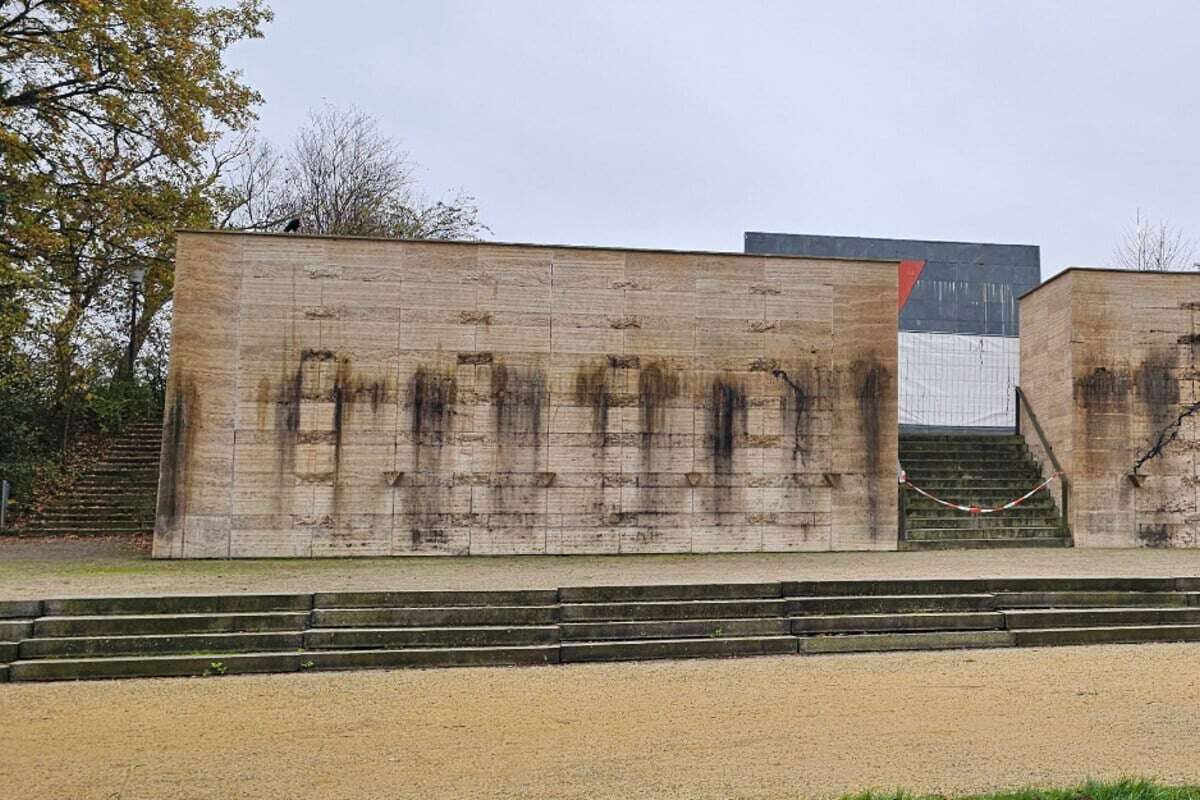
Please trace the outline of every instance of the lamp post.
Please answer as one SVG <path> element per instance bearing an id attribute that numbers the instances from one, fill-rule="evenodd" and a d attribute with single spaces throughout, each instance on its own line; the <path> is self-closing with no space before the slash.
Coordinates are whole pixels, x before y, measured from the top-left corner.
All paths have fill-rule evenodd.
<path id="1" fill-rule="evenodd" d="M 129 276 L 130 298 L 130 320 L 128 354 L 128 373 L 131 381 L 134 377 L 135 359 L 135 343 L 138 297 L 144 281 L 146 270 L 140 267 L 132 269 Z"/>

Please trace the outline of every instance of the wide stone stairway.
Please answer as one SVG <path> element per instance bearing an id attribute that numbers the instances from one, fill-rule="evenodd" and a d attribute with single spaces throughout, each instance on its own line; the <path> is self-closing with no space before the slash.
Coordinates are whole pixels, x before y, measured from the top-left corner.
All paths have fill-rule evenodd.
<path id="1" fill-rule="evenodd" d="M 29 681 L 147 676 L 216 676 L 236 673 L 407 667 L 537 664 L 671 658 L 899 651 L 929 649 L 1200 641 L 1200 577 L 1177 578 L 1018 578 L 963 580 L 842 581 L 588 587 L 502 591 L 419 591 L 106 598 L 0 602 L 0 680 Z"/>
<path id="2" fill-rule="evenodd" d="M 114 440 L 102 458 L 83 472 L 72 484 L 26 524 L 21 532 L 36 535 L 126 535 L 153 532 L 160 457 L 162 427 L 159 421 L 132 424 Z"/>
<path id="3" fill-rule="evenodd" d="M 965 506 L 998 507 L 1023 495 L 1045 480 L 1040 465 L 1032 458 L 1021 435 L 954 435 L 901 435 L 899 443 L 900 461 L 909 481 L 942 500 Z M 1043 489 L 1013 509 L 991 514 L 973 514 L 945 507 L 904 486 L 905 530 L 900 549 L 913 550 L 1010 547 L 1070 547 L 1070 534 L 1063 528 L 1060 512 L 1049 489 Z"/>

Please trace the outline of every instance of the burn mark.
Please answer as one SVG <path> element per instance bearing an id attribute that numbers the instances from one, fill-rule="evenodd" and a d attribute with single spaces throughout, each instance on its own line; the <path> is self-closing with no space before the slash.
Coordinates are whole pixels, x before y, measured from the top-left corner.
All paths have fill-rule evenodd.
<path id="1" fill-rule="evenodd" d="M 1170 535 L 1168 525 L 1164 523 L 1149 524 L 1139 523 L 1137 527 L 1137 538 L 1140 544 L 1149 548 L 1165 548 L 1170 546 Z"/>
<path id="2" fill-rule="evenodd" d="M 493 363 L 493 354 L 490 352 L 460 352 L 457 356 L 457 363 L 465 365 L 481 365 Z"/>
<path id="3" fill-rule="evenodd" d="M 414 468 L 419 468 L 419 453 L 422 446 L 442 446 L 451 427 L 453 411 L 457 398 L 457 384 L 453 375 L 436 373 L 420 365 L 408 382 L 406 408 L 410 410 L 410 429 L 414 445 L 415 459 Z"/>
<path id="4" fill-rule="evenodd" d="M 890 373 L 885 367 L 871 361 L 857 361 L 852 364 L 852 372 L 855 384 L 855 392 L 864 444 L 866 480 L 867 485 L 868 525 L 872 540 L 879 535 L 879 498 L 881 489 L 882 457 L 882 416 L 886 397 L 890 384 Z"/>
<path id="5" fill-rule="evenodd" d="M 174 386 L 171 398 L 167 404 L 163 435 L 163 446 L 156 514 L 159 524 L 165 531 L 173 528 L 180 517 L 186 512 L 188 467 L 194 439 L 192 420 L 197 410 L 198 401 L 194 386 L 186 376 L 181 375 Z"/>
<path id="6" fill-rule="evenodd" d="M 578 405 L 592 408 L 592 429 L 597 438 L 598 446 L 602 447 L 606 445 L 609 411 L 612 400 L 612 396 L 608 381 L 608 369 L 604 364 L 578 369 L 575 379 L 575 400 Z"/>
<path id="7" fill-rule="evenodd" d="M 639 368 L 640 360 L 638 356 L 634 355 L 608 355 L 608 366 L 613 369 L 635 369 Z"/>

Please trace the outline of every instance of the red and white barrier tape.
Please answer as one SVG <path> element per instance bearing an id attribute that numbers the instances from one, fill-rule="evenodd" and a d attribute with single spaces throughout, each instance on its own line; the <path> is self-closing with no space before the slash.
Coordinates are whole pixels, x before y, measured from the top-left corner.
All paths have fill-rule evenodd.
<path id="1" fill-rule="evenodd" d="M 921 495 L 945 507 L 973 514 L 987 514 L 1000 512 L 1014 508 L 1044 488 L 1061 474 L 1056 472 L 1040 484 L 1022 496 L 1001 506 L 988 508 L 976 506 L 966 506 L 949 502 L 936 497 L 908 480 L 906 473 L 900 472 L 900 483 L 905 484 Z"/>

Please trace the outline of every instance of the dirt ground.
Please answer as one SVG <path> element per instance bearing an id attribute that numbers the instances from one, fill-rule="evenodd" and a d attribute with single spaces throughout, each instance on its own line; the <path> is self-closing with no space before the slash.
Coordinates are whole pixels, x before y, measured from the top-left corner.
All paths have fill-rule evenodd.
<path id="1" fill-rule="evenodd" d="M 1077 575 L 1115 576 L 1200 575 L 1200 550 L 1136 550 L 1051 549 L 929 552 L 746 554 L 615 556 L 422 557 L 350 559 L 275 559 L 207 561 L 156 561 L 149 558 L 147 541 L 122 539 L 31 539 L 0 537 L 0 599 L 39 599 L 70 596 L 252 592 L 304 592 L 346 589 L 547 588 L 576 585 L 858 578 L 926 578 Z"/>
<path id="2" fill-rule="evenodd" d="M 1195 733 L 1200 694 L 1196 644 L 811 657 L 787 656 L 726 661 L 652 662 L 555 667 L 457 669 L 0 686 L 0 730 L 5 731 L 0 785 L 20 788 L 22 798 L 322 798 L 788 798 L 831 795 L 868 788 L 956 792 L 1144 774 L 1170 782 L 1200 782 Z"/>

